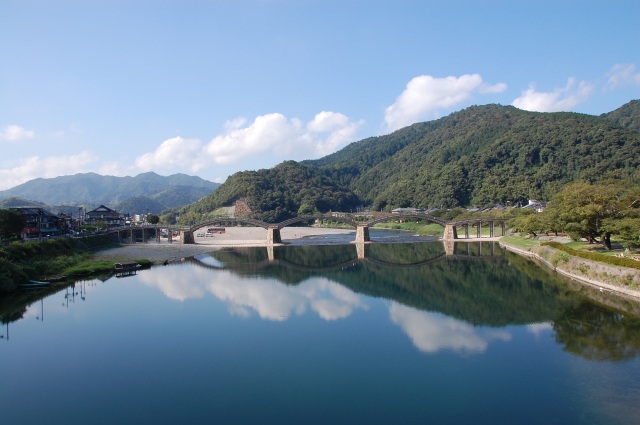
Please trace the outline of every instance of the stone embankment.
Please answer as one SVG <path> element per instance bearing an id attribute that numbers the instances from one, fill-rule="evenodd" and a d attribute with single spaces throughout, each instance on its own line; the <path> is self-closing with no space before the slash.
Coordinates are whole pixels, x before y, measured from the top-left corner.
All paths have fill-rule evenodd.
<path id="1" fill-rule="evenodd" d="M 564 252 L 548 246 L 539 246 L 529 250 L 517 247 L 500 240 L 500 244 L 503 248 L 520 255 L 535 259 L 560 274 L 590 286 L 601 292 L 615 292 L 640 302 L 640 270 L 624 267 L 609 265 L 572 256 Z"/>

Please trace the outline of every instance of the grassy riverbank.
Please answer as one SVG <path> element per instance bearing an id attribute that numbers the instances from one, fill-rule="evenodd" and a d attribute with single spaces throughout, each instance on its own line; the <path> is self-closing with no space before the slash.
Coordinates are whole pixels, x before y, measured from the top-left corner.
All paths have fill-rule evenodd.
<path id="1" fill-rule="evenodd" d="M 388 222 L 376 224 L 374 228 L 401 230 L 409 231 L 417 235 L 426 236 L 442 236 L 444 228 L 440 225 L 435 223 L 429 223 L 424 221 L 403 222 L 399 223 L 395 222 Z"/>
<path id="2" fill-rule="evenodd" d="M 15 291 L 20 285 L 30 279 L 35 280 L 44 280 L 62 277 L 71 278 L 81 276 L 112 272 L 115 262 L 107 260 L 96 260 L 94 250 L 98 247 L 110 246 L 110 239 L 97 237 L 80 241 L 69 238 L 32 242 L 16 242 L 0 247 L 0 293 Z M 138 262 L 144 265 L 151 263 L 141 258 Z"/>

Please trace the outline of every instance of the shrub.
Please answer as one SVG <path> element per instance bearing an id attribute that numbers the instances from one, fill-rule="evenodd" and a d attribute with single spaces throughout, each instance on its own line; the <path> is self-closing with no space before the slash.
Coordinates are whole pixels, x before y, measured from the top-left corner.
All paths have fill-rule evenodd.
<path id="1" fill-rule="evenodd" d="M 27 280 L 27 276 L 25 274 L 18 266 L 11 262 L 0 257 L 0 293 L 10 292 L 17 289 L 19 283 L 23 283 Z"/>
<path id="2" fill-rule="evenodd" d="M 558 242 L 550 241 L 552 242 L 545 242 L 541 243 L 541 246 L 548 246 L 562 251 L 573 256 L 617 266 L 628 267 L 640 270 L 640 262 L 632 259 L 604 255 L 592 252 L 577 250 L 567 247 Z"/>

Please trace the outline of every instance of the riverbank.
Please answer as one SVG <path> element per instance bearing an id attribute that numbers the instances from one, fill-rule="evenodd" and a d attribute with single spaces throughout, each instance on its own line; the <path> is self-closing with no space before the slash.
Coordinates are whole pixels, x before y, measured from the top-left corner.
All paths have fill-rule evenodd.
<path id="1" fill-rule="evenodd" d="M 613 292 L 632 299 L 636 302 L 640 301 L 640 271 L 632 268 L 611 265 L 572 256 L 549 246 L 534 246 L 527 248 L 516 246 L 500 238 L 500 245 L 509 251 L 535 260 L 553 270 L 557 273 L 603 293 L 609 293 Z"/>

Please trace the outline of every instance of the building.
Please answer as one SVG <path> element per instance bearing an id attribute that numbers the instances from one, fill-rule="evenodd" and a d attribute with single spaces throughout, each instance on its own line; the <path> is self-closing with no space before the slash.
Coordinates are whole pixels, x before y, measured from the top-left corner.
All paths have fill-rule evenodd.
<path id="1" fill-rule="evenodd" d="M 531 209 L 539 213 L 542 212 L 546 208 L 547 204 L 546 202 L 540 202 L 536 200 L 529 200 L 528 205 L 523 206 L 522 208 L 525 209 Z"/>
<path id="2" fill-rule="evenodd" d="M 25 226 L 22 233 L 22 237 L 26 238 L 56 236 L 67 233 L 68 229 L 67 224 L 64 219 L 42 208 L 36 207 L 14 207 L 9 210 L 17 211 L 23 215 L 25 222 Z"/>
<path id="3" fill-rule="evenodd" d="M 104 223 L 108 227 L 115 227 L 124 226 L 125 222 L 125 217 L 121 214 L 116 211 L 109 208 L 101 204 L 99 207 L 91 211 L 86 211 L 84 218 L 84 223 L 87 225 L 91 225 L 95 226 L 99 223 Z"/>

